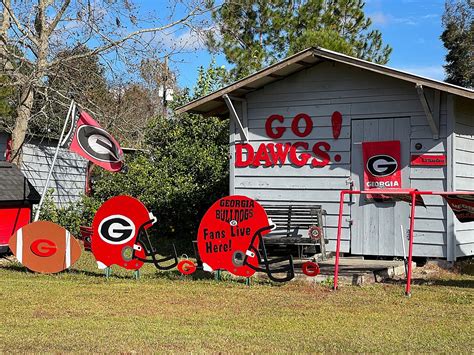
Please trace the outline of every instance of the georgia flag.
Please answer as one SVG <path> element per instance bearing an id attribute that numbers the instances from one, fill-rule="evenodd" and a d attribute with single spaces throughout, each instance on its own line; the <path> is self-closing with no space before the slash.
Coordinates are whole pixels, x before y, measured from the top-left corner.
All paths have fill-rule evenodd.
<path id="1" fill-rule="evenodd" d="M 69 149 L 85 158 L 109 171 L 116 172 L 121 170 L 123 166 L 123 152 L 118 142 L 106 131 L 88 114 L 84 111 L 81 111 L 75 125 L 75 130 L 69 145 Z"/>

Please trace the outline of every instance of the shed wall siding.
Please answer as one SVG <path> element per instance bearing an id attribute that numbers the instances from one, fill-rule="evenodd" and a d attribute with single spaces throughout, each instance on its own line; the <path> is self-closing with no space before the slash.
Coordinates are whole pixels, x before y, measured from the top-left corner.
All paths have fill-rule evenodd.
<path id="1" fill-rule="evenodd" d="M 6 159 L 6 152 L 8 137 L 8 135 L 3 133 L 0 133 L 0 161 L 5 161 Z"/>
<path id="2" fill-rule="evenodd" d="M 274 142 L 279 143 L 302 141 L 308 142 L 310 147 L 317 141 L 327 141 L 331 146 L 331 161 L 327 166 L 314 168 L 309 165 L 300 168 L 287 164 L 273 167 L 241 168 L 234 167 L 231 184 L 235 194 L 242 194 L 264 202 L 281 203 L 322 204 L 327 212 L 327 235 L 330 251 L 335 251 L 339 190 L 348 188 L 347 181 L 351 173 L 351 120 L 361 119 L 410 117 L 410 153 L 433 152 L 446 153 L 447 110 L 446 105 L 446 95 L 442 95 L 440 111 L 440 139 L 434 140 L 414 85 L 381 75 L 344 65 L 326 62 L 302 71 L 247 95 L 247 117 L 250 143 L 256 150 L 260 143 Z M 427 209 L 417 207 L 414 254 L 418 256 L 446 257 L 446 205 L 441 197 L 426 197 Z M 446 189 L 446 167 L 417 167 L 410 170 L 409 180 L 411 187 L 427 189 Z M 312 133 L 303 139 L 291 133 L 291 120 L 298 113 L 306 113 L 312 118 L 314 125 Z M 265 121 L 271 114 L 280 114 L 286 119 L 283 125 L 287 130 L 280 139 L 269 139 L 265 133 Z M 350 228 L 346 219 L 350 218 L 350 210 L 347 203 L 344 210 L 343 238 L 342 251 L 350 252 Z M 339 140 L 332 137 L 331 114 L 335 111 L 342 112 L 343 124 Z M 428 101 L 433 100 L 434 93 L 427 90 Z M 415 148 L 415 143 L 422 143 L 423 147 L 419 152 Z M 333 161 L 336 154 L 342 156 L 339 162 Z"/>
<path id="3" fill-rule="evenodd" d="M 455 117 L 454 132 L 454 146 L 455 150 L 454 155 L 454 185 L 456 190 L 474 191 L 474 104 L 468 100 L 455 97 L 453 101 L 454 108 L 453 109 Z M 456 233 L 455 250 L 455 256 L 460 257 L 470 255 L 474 255 L 474 222 L 465 223 L 461 223 L 454 217 L 455 233 Z"/>
<path id="4" fill-rule="evenodd" d="M 79 156 L 70 152 L 66 149 L 61 148 L 56 163 L 49 186 L 50 189 L 54 189 L 53 197 L 55 202 L 60 205 L 65 205 L 77 201 L 84 192 L 85 185 L 87 161 Z M 23 145 L 23 160 L 22 171 L 31 183 L 37 190 L 41 194 L 44 188 L 51 163 L 54 155 L 56 142 L 49 142 L 45 140 L 33 139 Z M 4 160 L 5 146 L 1 144 L 8 136 L 3 133 L 0 136 L 0 159 Z"/>

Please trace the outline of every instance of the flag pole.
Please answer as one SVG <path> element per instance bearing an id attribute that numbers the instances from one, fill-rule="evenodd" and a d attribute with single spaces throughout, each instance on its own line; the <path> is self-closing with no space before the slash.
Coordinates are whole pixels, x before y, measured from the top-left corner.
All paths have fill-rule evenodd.
<path id="1" fill-rule="evenodd" d="M 39 204 L 36 211 L 34 221 L 38 221 L 42 205 L 43 205 L 44 199 L 46 195 L 54 167 L 56 162 L 60 147 L 64 143 L 63 140 L 64 135 L 70 117 L 74 118 L 75 106 L 74 99 L 71 99 L 71 103 L 67 114 L 57 146 L 55 152 L 51 165 L 48 175 L 41 197 Z"/>

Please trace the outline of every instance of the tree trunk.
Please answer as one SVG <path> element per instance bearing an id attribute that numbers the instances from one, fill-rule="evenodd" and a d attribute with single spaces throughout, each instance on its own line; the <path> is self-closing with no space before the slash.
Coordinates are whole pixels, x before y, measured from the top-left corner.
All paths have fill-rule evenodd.
<path id="1" fill-rule="evenodd" d="M 25 140 L 26 135 L 28 127 L 28 123 L 31 116 L 31 113 L 34 101 L 34 93 L 31 85 L 26 85 L 23 89 L 20 104 L 17 109 L 17 117 L 16 121 L 15 126 L 12 133 L 12 162 L 20 168 L 22 160 L 22 146 Z"/>

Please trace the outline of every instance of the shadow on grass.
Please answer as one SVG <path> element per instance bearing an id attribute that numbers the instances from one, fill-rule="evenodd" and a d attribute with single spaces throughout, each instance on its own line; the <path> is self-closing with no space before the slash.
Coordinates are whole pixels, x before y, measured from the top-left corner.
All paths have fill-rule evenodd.
<path id="1" fill-rule="evenodd" d="M 198 270 L 194 273 L 190 275 L 183 275 L 177 270 L 162 271 L 156 270 L 153 273 L 149 268 L 145 272 L 141 271 L 139 278 L 147 281 L 158 280 L 181 281 L 185 280 L 196 281 L 210 281 L 214 280 L 225 283 L 242 284 L 247 284 L 247 279 L 244 277 L 236 277 L 227 272 L 221 272 L 219 280 L 216 277 L 216 273 L 207 272 L 202 270 Z M 82 276 L 91 277 L 97 279 L 99 278 L 106 279 L 105 272 L 101 270 L 92 270 L 73 267 L 58 273 L 48 275 L 53 276 Z M 24 273 L 42 275 L 30 270 L 17 262 L 6 259 L 8 261 L 0 264 L 0 270 L 4 270 L 16 273 Z M 124 280 L 133 280 L 135 277 L 132 270 L 124 270 L 120 269 L 110 274 L 109 279 Z M 255 276 L 250 278 L 249 285 L 266 285 L 281 286 L 285 283 L 276 283 L 264 278 Z"/>
<path id="2" fill-rule="evenodd" d="M 46 274 L 44 275 L 81 275 L 100 278 L 105 278 L 105 273 L 98 271 L 97 272 L 86 270 L 72 268 L 58 273 Z M 18 263 L 12 262 L 13 263 L 0 265 L 0 270 L 4 270 L 14 272 L 34 274 L 40 275 L 42 273 L 35 272 L 30 270 L 24 266 Z M 133 274 L 131 277 L 127 277 L 127 275 L 116 274 L 112 274 L 111 277 L 119 279 L 125 279 L 133 277 Z"/>
<path id="3" fill-rule="evenodd" d="M 201 271 L 197 271 L 190 275 L 185 275 L 181 274 L 178 270 L 160 271 L 157 270 L 155 273 L 146 274 L 140 277 L 149 279 L 178 280 L 188 279 L 189 280 L 208 280 L 213 279 L 213 276 L 209 273 Z"/>
<path id="4" fill-rule="evenodd" d="M 427 285 L 444 286 L 448 287 L 469 288 L 474 288 L 474 280 L 458 279 L 440 279 L 434 278 L 430 279 L 418 278 L 413 278 L 411 284 L 414 285 Z M 402 284 L 406 284 L 406 279 L 400 279 L 396 280 L 392 279 L 387 279 L 382 282 L 388 284 L 395 284 L 397 285 Z"/>
<path id="5" fill-rule="evenodd" d="M 18 272 L 25 272 L 34 273 L 34 272 L 19 264 L 13 262 L 9 264 L 2 264 L 0 265 L 0 269 L 3 270 Z"/>
<path id="6" fill-rule="evenodd" d="M 71 268 L 62 272 L 63 274 L 82 275 L 94 277 L 99 278 L 105 278 L 105 272 L 101 271 L 92 271 L 88 270 L 78 269 Z M 131 278 L 126 275 L 112 273 L 110 276 L 112 278 L 120 279 L 124 279 Z"/>
<path id="7" fill-rule="evenodd" d="M 282 286 L 286 283 L 281 283 L 273 282 L 268 279 L 258 277 L 254 276 L 250 278 L 249 283 L 245 277 L 238 277 L 234 276 L 227 272 L 221 272 L 220 278 L 217 279 L 215 273 L 198 270 L 194 273 L 190 275 L 182 275 L 179 271 L 175 270 L 169 271 L 157 271 L 156 273 L 144 275 L 147 280 L 160 279 L 164 280 L 177 281 L 187 280 L 192 281 L 210 281 L 214 280 L 217 282 L 237 284 L 246 285 L 263 285 Z"/>

